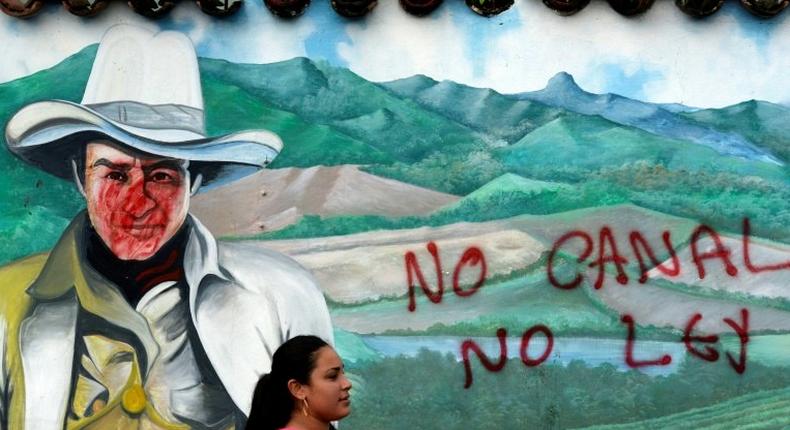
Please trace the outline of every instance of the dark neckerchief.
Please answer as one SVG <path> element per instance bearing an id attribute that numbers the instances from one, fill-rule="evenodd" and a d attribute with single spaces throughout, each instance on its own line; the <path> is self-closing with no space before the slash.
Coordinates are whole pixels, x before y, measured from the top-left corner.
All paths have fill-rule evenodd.
<path id="1" fill-rule="evenodd" d="M 107 279 L 118 286 L 132 307 L 136 307 L 145 293 L 153 287 L 165 281 L 180 281 L 184 278 L 183 258 L 188 236 L 188 221 L 186 221 L 179 231 L 151 257 L 145 260 L 122 260 L 116 257 L 106 245 L 92 226 L 88 225 L 86 229 L 87 258 L 92 267 Z"/>

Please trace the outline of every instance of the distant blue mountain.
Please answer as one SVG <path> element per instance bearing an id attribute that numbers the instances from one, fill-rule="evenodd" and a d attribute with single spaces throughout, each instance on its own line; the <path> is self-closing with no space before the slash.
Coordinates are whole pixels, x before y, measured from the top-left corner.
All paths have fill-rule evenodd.
<path id="1" fill-rule="evenodd" d="M 657 135 L 678 139 L 710 147 L 722 154 L 783 165 L 782 161 L 766 150 L 761 148 L 738 133 L 721 130 L 676 113 L 695 110 L 681 105 L 664 105 L 642 102 L 614 94 L 593 94 L 585 91 L 578 86 L 570 74 L 562 72 L 554 76 L 542 90 L 514 95 L 517 99 L 533 101 L 586 115 L 598 115 L 613 122 L 638 128 Z"/>
<path id="2" fill-rule="evenodd" d="M 692 113 L 701 110 L 700 108 L 685 105 L 676 103 L 661 103 L 656 105 L 663 109 L 673 113 Z"/>
<path id="3" fill-rule="evenodd" d="M 559 107 L 549 106 L 544 103 L 526 100 L 519 100 L 499 93 L 491 89 L 471 87 L 446 80 L 439 82 L 423 75 L 416 75 L 409 78 L 378 84 L 398 97 L 413 100 L 423 108 L 461 124 L 486 136 L 492 141 L 514 142 L 543 125 L 565 115 L 572 114 Z"/>
<path id="4" fill-rule="evenodd" d="M 700 123 L 708 125 L 724 132 L 736 132 L 774 154 L 785 163 L 790 162 L 790 108 L 769 102 L 750 100 L 729 107 L 718 109 L 703 109 L 680 114 Z"/>

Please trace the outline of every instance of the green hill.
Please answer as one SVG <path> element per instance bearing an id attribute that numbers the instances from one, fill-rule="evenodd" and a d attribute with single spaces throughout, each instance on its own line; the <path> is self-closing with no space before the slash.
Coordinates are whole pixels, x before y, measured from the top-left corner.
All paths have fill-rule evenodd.
<path id="1" fill-rule="evenodd" d="M 0 235 L 3 245 L 0 249 L 0 263 L 16 258 L 49 249 L 76 212 L 84 206 L 83 200 L 72 184 L 41 172 L 17 159 L 6 149 L 4 133 L 0 133 L 0 205 Z M 56 66 L 13 81 L 0 84 L 0 123 L 4 126 L 13 114 L 27 104 L 32 102 L 51 99 L 59 99 L 80 102 L 97 48 L 92 46 L 68 58 Z"/>
<path id="2" fill-rule="evenodd" d="M 499 219 L 527 213 L 532 214 L 541 214 L 557 212 L 579 208 L 570 203 L 576 190 L 575 186 L 569 184 L 536 180 L 527 178 L 511 173 L 507 173 L 487 183 L 455 203 L 436 212 L 435 217 L 444 217 L 462 220 L 470 220 Z M 564 207 L 562 201 L 569 201 Z"/>
<path id="3" fill-rule="evenodd" d="M 465 201 L 478 200 L 483 201 L 488 200 L 502 193 L 512 193 L 539 194 L 545 192 L 570 191 L 574 188 L 567 184 L 561 183 L 542 181 L 527 178 L 511 173 L 506 173 L 473 192 L 469 194 L 455 205 L 461 204 Z"/>
<path id="4" fill-rule="evenodd" d="M 599 117 L 574 115 L 568 115 L 554 120 L 531 133 L 512 145 L 496 151 L 498 156 L 509 170 L 524 175 L 535 175 L 535 171 L 555 171 L 561 174 L 563 170 L 573 169 L 581 176 L 583 172 L 616 167 L 637 162 L 660 166 L 676 171 L 719 173 L 723 172 L 758 177 L 779 182 L 788 180 L 783 167 L 773 164 L 721 155 L 713 149 L 651 134 L 635 128 L 620 125 Z"/>
<path id="5" fill-rule="evenodd" d="M 374 350 L 366 345 L 360 336 L 342 329 L 334 327 L 335 348 L 339 355 L 348 363 L 356 364 L 364 362 L 371 362 L 381 358 L 379 354 Z"/>
<path id="6" fill-rule="evenodd" d="M 270 167 L 306 167 L 318 165 L 365 164 L 389 163 L 394 160 L 386 153 L 351 137 L 330 126 L 310 123 L 290 112 L 279 109 L 244 90 L 213 77 L 204 76 L 202 81 L 207 119 L 207 132 L 211 135 L 216 135 L 233 132 L 243 129 L 267 128 L 281 136 L 284 142 L 283 150 Z"/>

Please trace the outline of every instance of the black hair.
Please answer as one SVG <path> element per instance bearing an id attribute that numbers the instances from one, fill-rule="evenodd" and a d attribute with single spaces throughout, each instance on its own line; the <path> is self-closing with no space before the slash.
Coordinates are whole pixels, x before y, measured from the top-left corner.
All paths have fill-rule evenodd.
<path id="1" fill-rule="evenodd" d="M 258 382 L 255 389 L 250 413 L 246 426 L 246 430 L 275 430 L 285 427 L 295 407 L 295 402 L 288 388 L 288 381 L 292 379 L 302 384 L 308 384 L 310 374 L 315 368 L 318 350 L 329 345 L 319 337 L 308 335 L 295 337 L 282 344 L 273 355 L 271 373 L 262 376 Z"/>

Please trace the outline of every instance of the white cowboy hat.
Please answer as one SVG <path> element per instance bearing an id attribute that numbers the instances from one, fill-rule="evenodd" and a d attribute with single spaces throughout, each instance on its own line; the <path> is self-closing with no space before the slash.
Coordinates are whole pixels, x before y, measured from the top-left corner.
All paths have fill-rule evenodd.
<path id="1" fill-rule="evenodd" d="M 108 30 L 101 41 L 81 104 L 55 99 L 33 103 L 21 109 L 8 121 L 5 136 L 10 151 L 34 166 L 60 177 L 69 178 L 72 174 L 71 160 L 81 154 L 83 146 L 91 140 L 109 140 L 141 152 L 163 157 L 190 160 L 190 170 L 201 174 L 204 186 L 220 185 L 257 171 L 273 160 L 282 148 L 282 141 L 275 133 L 265 130 L 246 131 L 217 137 L 206 137 L 202 94 L 197 60 L 193 45 L 185 35 L 170 31 L 156 33 L 129 25 L 119 25 Z"/>

